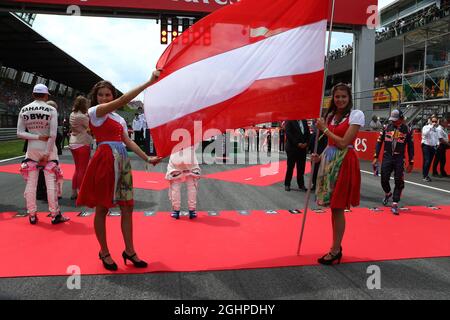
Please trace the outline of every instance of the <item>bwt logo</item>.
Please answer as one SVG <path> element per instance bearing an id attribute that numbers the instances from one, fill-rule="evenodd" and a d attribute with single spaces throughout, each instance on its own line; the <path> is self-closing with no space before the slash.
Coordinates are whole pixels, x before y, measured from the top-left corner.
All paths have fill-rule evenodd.
<path id="1" fill-rule="evenodd" d="M 354 145 L 355 150 L 359 152 L 366 152 L 367 150 L 367 139 L 356 138 Z"/>
<path id="2" fill-rule="evenodd" d="M 199 3 L 206 4 L 210 4 L 211 2 L 215 3 L 219 5 L 226 5 L 234 3 L 241 1 L 239 0 L 200 0 L 171 0 L 177 2 L 183 2 L 194 3 L 198 4 Z"/>

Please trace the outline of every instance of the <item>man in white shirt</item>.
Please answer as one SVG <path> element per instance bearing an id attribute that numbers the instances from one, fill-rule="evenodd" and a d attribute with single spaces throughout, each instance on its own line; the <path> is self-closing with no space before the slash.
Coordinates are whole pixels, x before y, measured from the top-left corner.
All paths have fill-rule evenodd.
<path id="1" fill-rule="evenodd" d="M 437 129 L 438 125 L 438 120 L 435 116 L 431 118 L 431 123 L 424 126 L 422 130 L 422 140 L 423 162 L 423 181 L 428 182 L 432 181 L 429 175 L 429 171 L 439 143 L 438 133 Z"/>
<path id="2" fill-rule="evenodd" d="M 150 133 L 150 129 L 148 127 L 147 121 L 143 110 L 141 106 L 138 108 L 139 116 L 139 117 L 142 123 L 143 137 L 143 142 L 144 146 L 143 149 L 147 155 L 156 155 L 156 152 L 154 144 Z"/>
<path id="3" fill-rule="evenodd" d="M 28 140 L 28 145 L 26 154 L 21 166 L 21 173 L 26 181 L 26 188 L 24 194 L 30 223 L 35 225 L 38 221 L 37 214 L 36 196 L 36 192 L 39 170 L 43 169 L 47 188 L 47 197 L 53 225 L 69 220 L 61 215 L 58 200 L 58 195 L 57 180 L 62 175 L 58 165 L 58 159 L 57 150 L 55 143 L 57 132 L 57 112 L 55 108 L 47 104 L 49 96 L 48 88 L 42 84 L 37 84 L 33 90 L 33 95 L 34 101 L 22 108 L 19 114 L 17 129 L 17 134 L 19 138 Z"/>
<path id="4" fill-rule="evenodd" d="M 439 142 L 439 145 L 437 149 L 435 158 L 433 164 L 433 176 L 448 177 L 448 175 L 445 170 L 446 162 L 446 149 L 450 149 L 450 145 L 448 135 L 448 122 L 445 118 L 440 121 L 440 125 L 437 129 Z M 439 176 L 438 169 L 438 165 L 440 165 L 440 174 Z"/>
<path id="5" fill-rule="evenodd" d="M 383 126 L 379 119 L 376 115 L 374 115 L 369 125 L 372 130 L 375 131 L 380 131 L 383 127 Z"/>
<path id="6" fill-rule="evenodd" d="M 142 146 L 143 136 L 143 123 L 141 118 L 138 113 L 135 113 L 135 117 L 133 120 L 132 126 L 134 133 L 134 139 L 135 143 L 139 146 Z"/>

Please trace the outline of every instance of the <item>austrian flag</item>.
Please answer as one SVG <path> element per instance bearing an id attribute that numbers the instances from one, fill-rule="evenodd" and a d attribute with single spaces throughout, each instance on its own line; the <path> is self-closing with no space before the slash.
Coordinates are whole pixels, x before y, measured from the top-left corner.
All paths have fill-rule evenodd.
<path id="1" fill-rule="evenodd" d="M 188 142 L 184 141 L 185 147 L 217 134 L 217 129 L 223 131 L 268 122 L 314 118 L 319 116 L 324 72 L 325 41 L 329 0 L 242 0 L 210 14 L 186 31 L 169 46 L 159 60 L 157 67 L 163 69 L 160 80 L 145 91 L 145 113 L 159 157 L 170 155 L 174 146 L 179 145 L 179 128 L 189 133 L 192 140 Z M 194 128 L 201 122 L 201 135 L 194 134 Z"/>

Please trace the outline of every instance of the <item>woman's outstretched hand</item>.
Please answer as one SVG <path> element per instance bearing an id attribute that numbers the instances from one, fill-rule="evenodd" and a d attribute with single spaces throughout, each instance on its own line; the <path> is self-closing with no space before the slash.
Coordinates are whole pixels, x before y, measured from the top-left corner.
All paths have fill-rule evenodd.
<path id="1" fill-rule="evenodd" d="M 311 156 L 311 161 L 315 163 L 321 162 L 320 161 L 320 156 L 316 153 L 312 153 Z"/>
<path id="2" fill-rule="evenodd" d="M 321 131 L 324 131 L 327 127 L 327 126 L 324 119 L 323 118 L 319 118 L 316 120 L 316 124 L 317 128 Z"/>
<path id="3" fill-rule="evenodd" d="M 158 70 L 154 70 L 152 73 L 151 80 L 150 78 L 150 83 L 152 83 L 156 81 L 157 81 L 160 76 L 161 71 L 163 70 L 159 69 L 156 69 Z"/>
<path id="4" fill-rule="evenodd" d="M 162 158 L 157 156 L 152 156 L 147 158 L 147 162 L 153 165 L 154 166 L 158 164 L 160 161 L 161 163 Z"/>

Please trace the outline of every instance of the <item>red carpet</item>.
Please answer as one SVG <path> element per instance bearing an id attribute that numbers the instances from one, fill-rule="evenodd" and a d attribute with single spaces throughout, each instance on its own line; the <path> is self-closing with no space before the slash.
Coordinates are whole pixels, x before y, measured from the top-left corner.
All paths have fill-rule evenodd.
<path id="1" fill-rule="evenodd" d="M 287 161 L 275 162 L 269 165 L 257 165 L 205 175 L 204 178 L 236 183 L 263 187 L 272 185 L 284 181 L 287 167 Z M 165 173 L 140 171 L 133 170 L 133 184 L 134 188 L 160 191 L 168 188 L 169 184 L 165 178 Z M 64 174 L 64 179 L 71 181 L 75 168 L 74 164 L 60 164 Z M 9 165 L 0 166 L 0 172 L 6 173 L 19 174 L 20 164 L 13 164 Z M 310 173 L 310 163 L 306 162 L 305 174 Z M 294 177 L 296 177 L 296 170 L 294 170 Z"/>
<path id="2" fill-rule="evenodd" d="M 317 258 L 326 252 L 330 245 L 331 232 L 329 214 L 311 212 L 308 216 L 302 255 L 296 256 L 297 245 L 302 214 L 293 215 L 285 211 L 270 215 L 260 211 L 251 211 L 247 217 L 234 211 L 221 212 L 215 218 L 200 211 L 198 220 L 190 221 L 185 217 L 177 221 L 170 218 L 168 213 L 158 213 L 152 217 L 146 217 L 141 213 L 135 214 L 135 240 L 138 252 L 151 263 L 146 271 L 124 266 L 120 256 L 123 246 L 120 233 L 120 217 L 108 217 L 108 236 L 111 252 L 119 266 L 119 273 L 128 273 L 170 271 L 197 271 L 315 265 Z M 13 218 L 13 213 L 2 213 L 0 217 L 0 255 L 2 259 L 0 266 L 0 277 L 66 275 L 67 266 L 79 265 L 82 274 L 107 274 L 97 256 L 98 247 L 93 230 L 93 216 L 83 218 L 71 213 L 72 222 L 64 225 L 52 226 L 48 218 L 41 214 L 38 226 L 30 226 L 27 218 Z M 343 243 L 344 263 L 371 261 L 450 256 L 450 205 L 438 211 L 423 207 L 415 207 L 397 217 L 386 211 L 375 213 L 363 208 L 347 214 L 347 232 Z"/>
<path id="3" fill-rule="evenodd" d="M 165 174 L 157 172 L 153 172 L 139 171 L 133 170 L 133 184 L 134 188 L 153 190 L 157 191 L 166 189 L 169 187 L 169 183 L 165 179 Z M 74 173 L 75 167 L 73 164 L 61 164 L 61 168 L 63 171 L 64 176 L 64 180 L 68 180 L 71 181 Z M 19 174 L 20 164 L 14 164 L 10 165 L 0 166 L 0 172 L 6 173 Z"/>
<path id="4" fill-rule="evenodd" d="M 275 162 L 269 165 L 259 165 L 221 172 L 206 175 L 205 178 L 250 185 L 263 187 L 272 185 L 284 181 L 287 167 L 287 161 L 281 161 L 279 162 Z M 309 173 L 311 169 L 311 165 L 307 161 L 305 170 L 305 174 Z M 296 170 L 294 170 L 294 177 L 296 177 Z"/>

